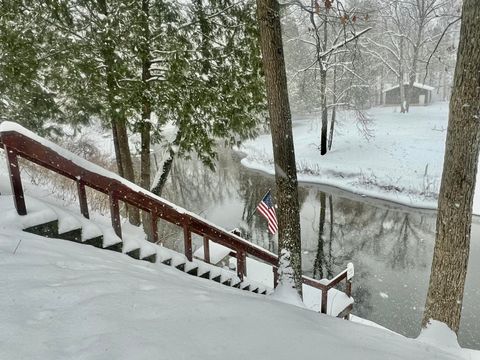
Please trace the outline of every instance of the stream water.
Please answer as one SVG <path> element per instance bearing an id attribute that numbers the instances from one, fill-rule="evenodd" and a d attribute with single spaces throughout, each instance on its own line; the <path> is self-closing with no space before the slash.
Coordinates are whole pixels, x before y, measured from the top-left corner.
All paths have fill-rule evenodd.
<path id="1" fill-rule="evenodd" d="M 427 290 L 435 236 L 435 212 L 405 207 L 375 199 L 371 199 L 330 187 L 300 183 L 299 194 L 301 213 L 303 264 L 304 273 L 311 276 L 330 277 L 344 269 L 349 260 L 355 264 L 355 275 L 353 283 L 354 314 L 373 321 L 408 337 L 416 337 L 420 330 L 420 324 Z M 195 160 L 177 160 L 173 165 L 171 176 L 163 195 L 167 199 L 190 210 L 227 229 L 237 227 L 252 241 L 272 251 L 276 251 L 276 237 L 268 236 L 266 220 L 255 212 L 255 208 L 268 188 L 274 189 L 274 178 L 270 176 L 244 168 L 240 163 L 241 155 L 226 149 L 221 149 L 215 172 L 211 171 Z M 469 264 L 459 336 L 460 345 L 480 350 L 480 219 L 474 218 Z M 165 230 L 163 237 L 179 249 L 182 245 L 176 234 Z"/>

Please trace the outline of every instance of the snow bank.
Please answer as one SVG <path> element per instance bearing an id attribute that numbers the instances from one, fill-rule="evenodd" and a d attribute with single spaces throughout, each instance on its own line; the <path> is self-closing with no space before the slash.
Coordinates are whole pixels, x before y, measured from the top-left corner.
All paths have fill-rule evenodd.
<path id="1" fill-rule="evenodd" d="M 366 138 L 360 133 L 352 112 L 339 113 L 339 121 L 336 128 L 332 151 L 325 156 L 320 156 L 319 149 L 320 126 L 318 117 L 311 117 L 293 122 L 293 132 L 299 181 L 329 185 L 374 198 L 379 198 L 408 206 L 433 209 L 437 208 L 437 198 L 441 179 L 448 115 L 448 103 L 437 103 L 424 107 L 411 107 L 409 114 L 402 114 L 394 107 L 375 108 L 367 112 L 372 121 L 370 138 Z M 243 166 L 274 175 L 271 135 L 267 134 L 246 142 L 238 149 L 247 155 L 242 161 Z M 474 214 L 480 214 L 480 197 L 476 196 L 474 202 Z M 480 179 L 477 179 L 477 187 L 480 187 Z"/>

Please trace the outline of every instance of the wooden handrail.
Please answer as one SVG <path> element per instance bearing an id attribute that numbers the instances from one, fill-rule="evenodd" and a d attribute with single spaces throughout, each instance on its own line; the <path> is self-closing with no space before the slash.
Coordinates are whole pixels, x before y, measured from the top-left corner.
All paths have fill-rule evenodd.
<path id="1" fill-rule="evenodd" d="M 119 200 L 150 213 L 152 221 L 151 227 L 153 239 L 158 239 L 157 224 L 158 218 L 184 228 L 185 255 L 191 262 L 192 258 L 192 233 L 202 236 L 204 240 L 205 250 L 205 260 L 209 262 L 208 241 L 212 241 L 233 250 L 232 254 L 237 257 L 237 274 L 242 281 L 246 273 L 246 255 L 253 256 L 271 265 L 274 273 L 274 287 L 277 282 L 276 271 L 278 267 L 278 259 L 277 255 L 230 232 L 217 226 L 198 216 L 172 204 L 160 197 L 124 179 L 119 176 L 83 159 L 51 142 L 39 137 L 33 133 L 13 123 L 8 123 L 7 129 L 0 130 L 0 146 L 5 150 L 15 205 L 18 215 L 26 215 L 27 213 L 17 157 L 19 156 L 70 179 L 76 182 L 79 199 L 80 211 L 84 217 L 89 218 L 89 213 L 85 188 L 89 187 L 109 196 L 110 209 L 112 226 L 116 233 L 121 239 L 122 235 L 119 207 Z M 346 277 L 346 270 L 325 285 L 320 281 L 303 276 L 303 283 L 322 290 L 322 296 L 325 300 L 322 304 L 322 313 L 326 313 L 326 297 L 328 290 Z M 346 288 L 351 290 L 351 284 Z"/>

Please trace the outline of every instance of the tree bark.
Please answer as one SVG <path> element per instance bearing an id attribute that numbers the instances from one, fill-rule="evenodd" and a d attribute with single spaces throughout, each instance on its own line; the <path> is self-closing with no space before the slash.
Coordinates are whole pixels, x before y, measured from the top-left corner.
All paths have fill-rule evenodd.
<path id="1" fill-rule="evenodd" d="M 142 95 L 141 99 L 142 103 L 141 121 L 140 128 L 141 141 L 140 162 L 140 186 L 149 191 L 151 184 L 151 160 L 150 156 L 151 140 L 151 101 L 149 92 L 150 88 L 149 81 L 151 77 L 150 46 L 149 8 L 149 0 L 142 0 L 141 18 L 141 22 L 143 37 L 141 44 L 141 49 L 140 53 L 142 65 Z M 153 238 L 150 213 L 142 211 L 142 220 L 143 228 L 148 240 L 153 240 Z"/>
<path id="2" fill-rule="evenodd" d="M 169 158 L 165 160 L 165 161 L 162 167 L 162 173 L 157 183 L 152 186 L 151 192 L 159 196 L 161 196 L 165 185 L 171 170 L 176 154 L 175 147 L 178 147 L 181 141 L 182 137 L 182 133 L 180 129 L 177 132 L 176 136 L 169 151 Z"/>
<path id="3" fill-rule="evenodd" d="M 279 10 L 279 4 L 277 0 L 257 0 L 257 17 L 259 25 L 263 67 L 265 75 L 268 106 L 269 110 L 275 168 L 276 191 L 278 206 L 278 211 L 277 215 L 279 228 L 278 250 L 280 255 L 283 249 L 289 250 L 296 290 L 301 295 L 302 289 L 301 244 L 298 193 L 296 167 L 292 129 L 291 115 L 288 95 Z"/>
<path id="4" fill-rule="evenodd" d="M 120 175 L 130 181 L 135 182 L 133 166 L 128 140 L 125 115 L 121 103 L 117 99 L 119 92 L 116 76 L 115 53 L 115 44 L 110 33 L 106 31 L 106 36 L 103 47 L 101 50 L 103 59 L 105 66 L 107 93 L 107 99 L 112 129 L 117 166 Z M 127 206 L 127 210 L 129 217 L 129 221 L 134 225 L 140 225 L 140 219 L 139 210 L 133 207 Z M 107 4 L 105 0 L 99 0 L 98 3 L 100 11 L 104 16 L 108 17 L 109 15 Z"/>
<path id="5" fill-rule="evenodd" d="M 439 199 L 437 222 L 436 239 L 429 286 L 422 324 L 425 327 L 430 319 L 438 320 L 447 324 L 453 331 L 458 332 L 462 308 L 464 287 L 468 262 L 473 200 L 477 169 L 480 143 L 480 63 L 478 59 L 480 55 L 480 8 L 478 0 L 464 0 L 462 20 L 452 96 L 450 103 L 449 121 L 447 133 L 445 156 Z"/>
<path id="6" fill-rule="evenodd" d="M 327 69 L 326 64 L 321 58 L 319 63 L 320 69 L 320 87 L 321 93 L 320 95 L 322 111 L 321 122 L 321 137 L 320 141 L 321 151 L 321 155 L 325 155 L 327 152 L 327 142 L 328 120 L 327 97 Z M 328 37 L 328 20 L 326 11 L 325 11 L 323 23 L 323 52 L 327 51 Z M 319 54 L 316 55 L 319 56 Z"/>

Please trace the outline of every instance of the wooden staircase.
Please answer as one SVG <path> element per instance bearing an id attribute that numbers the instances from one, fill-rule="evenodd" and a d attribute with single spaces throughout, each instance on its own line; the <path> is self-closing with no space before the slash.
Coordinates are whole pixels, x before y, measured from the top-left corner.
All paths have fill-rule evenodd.
<path id="1" fill-rule="evenodd" d="M 60 216 L 53 216 L 55 219 L 38 224 L 25 227 L 23 231 L 35 234 L 47 238 L 60 239 L 92 246 L 102 249 L 122 253 L 134 259 L 169 266 L 190 275 L 216 282 L 229 287 L 264 295 L 270 293 L 273 289 L 245 279 L 241 281 L 235 272 L 212 265 L 196 259 L 190 261 L 182 254 L 158 245 L 142 240 L 121 239 L 108 229 L 104 229 L 90 220 L 85 220 L 74 214 L 49 204 L 43 204 L 38 200 L 27 197 L 25 202 L 34 204 L 31 208 L 44 210 L 48 209 L 50 214 L 60 214 Z M 68 229 L 62 229 L 61 222 L 68 223 Z M 89 232 L 84 232 L 82 226 L 90 226 Z M 35 210 L 30 212 L 27 216 L 35 217 Z M 11 199 L 2 199 L 9 201 Z"/>

